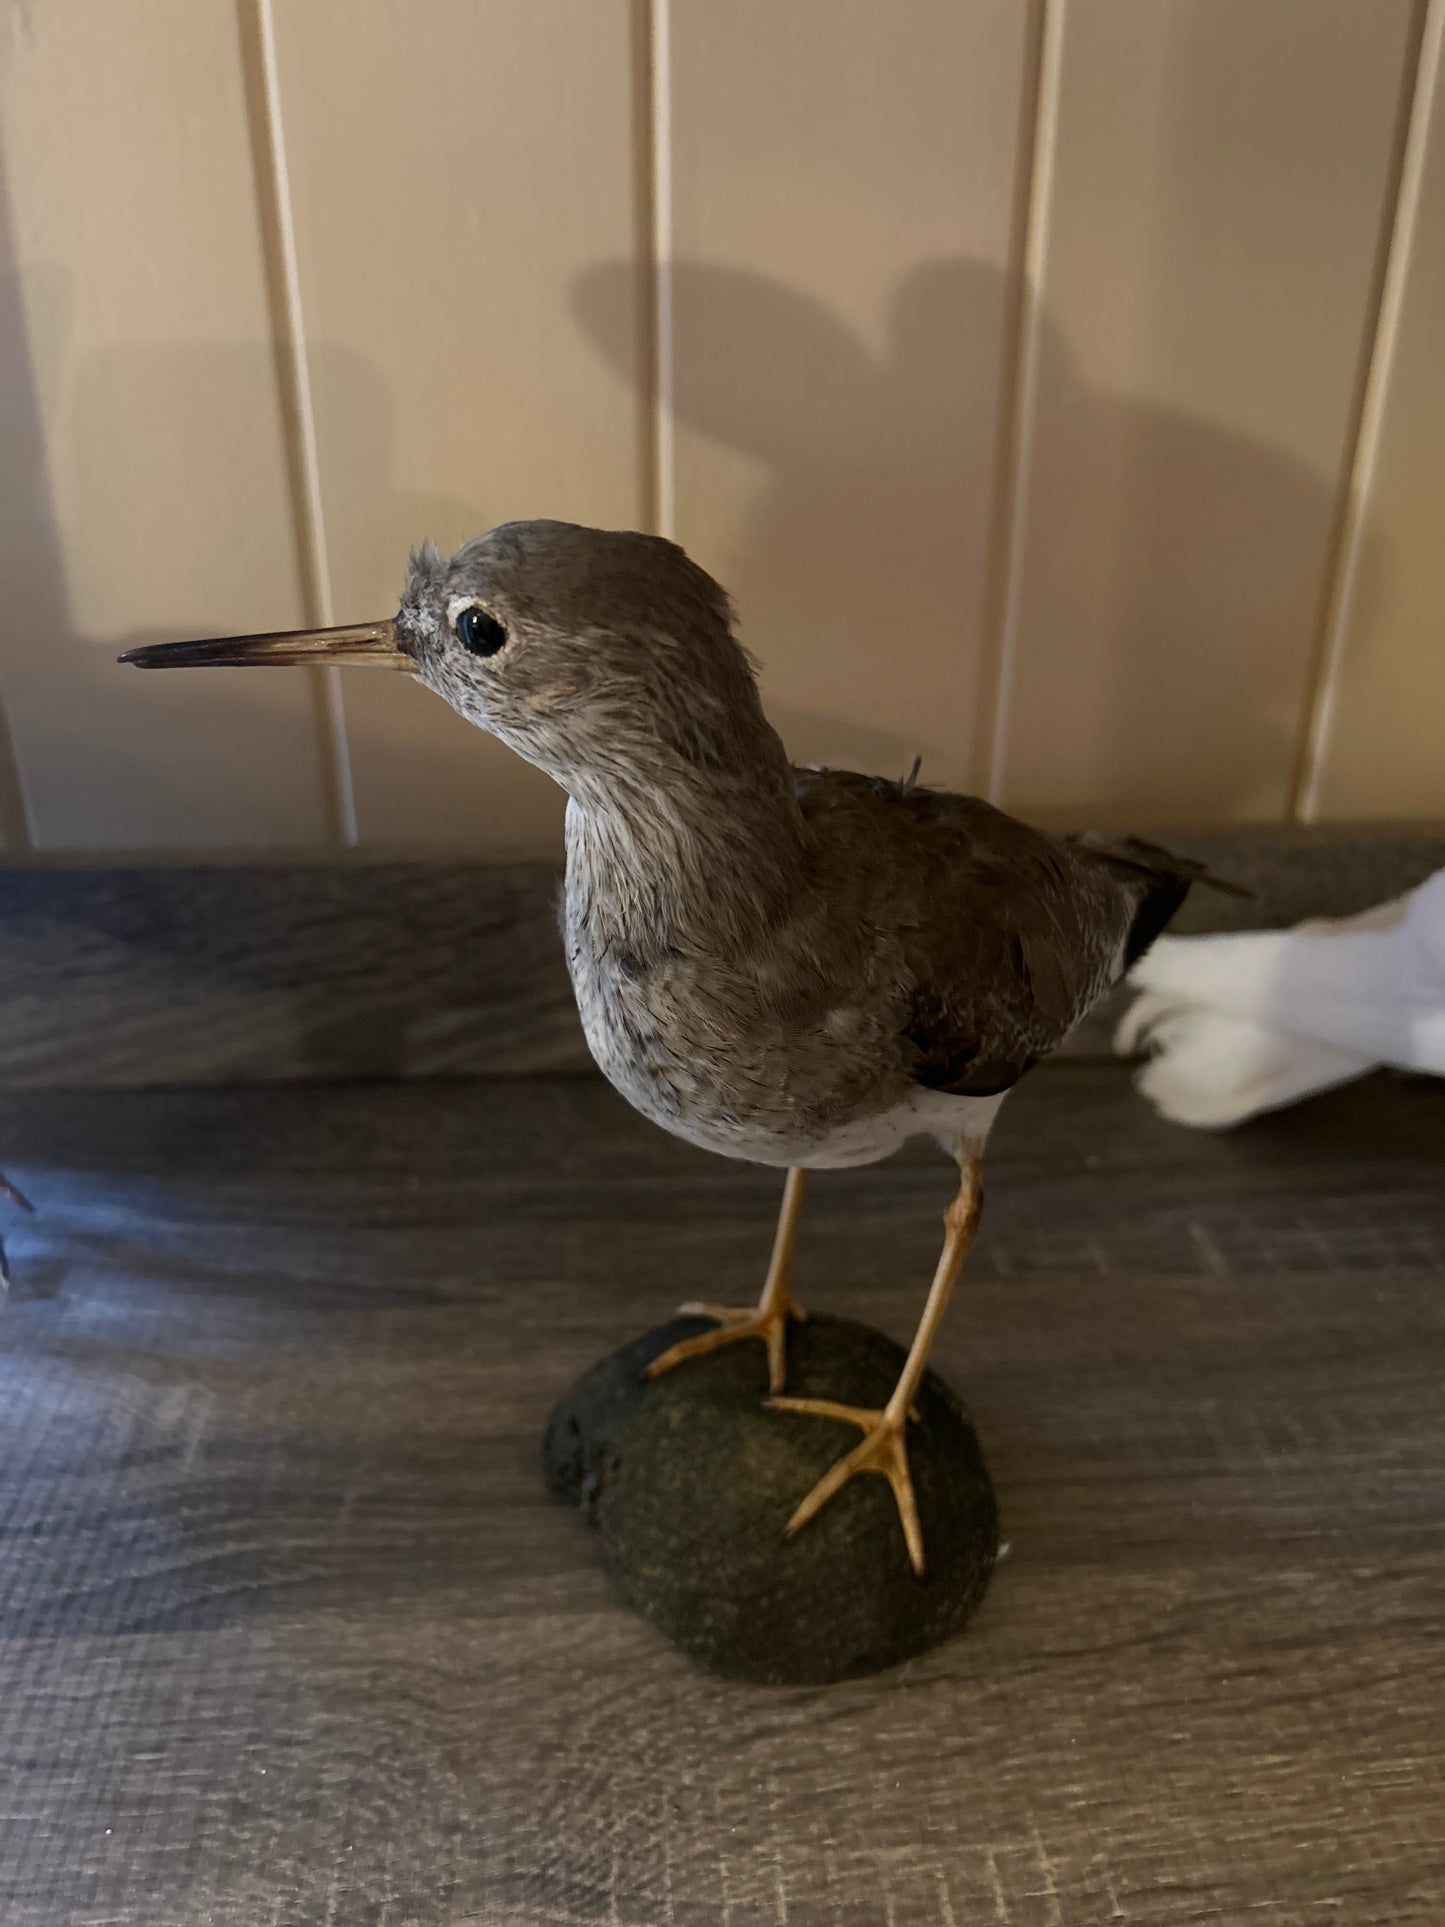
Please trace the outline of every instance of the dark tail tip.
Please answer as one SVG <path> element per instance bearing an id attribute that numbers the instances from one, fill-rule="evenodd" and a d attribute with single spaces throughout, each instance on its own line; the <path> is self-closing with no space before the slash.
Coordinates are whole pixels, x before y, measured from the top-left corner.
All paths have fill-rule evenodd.
<path id="1" fill-rule="evenodd" d="M 1125 947 L 1125 967 L 1130 968 L 1141 958 L 1166 927 L 1183 903 L 1196 879 L 1189 875 L 1176 872 L 1162 876 L 1146 893 L 1131 924 Z"/>

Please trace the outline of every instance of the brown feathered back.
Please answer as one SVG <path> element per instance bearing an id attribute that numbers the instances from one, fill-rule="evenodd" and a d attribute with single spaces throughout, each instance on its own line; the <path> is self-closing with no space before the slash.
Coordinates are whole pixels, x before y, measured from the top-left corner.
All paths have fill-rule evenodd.
<path id="1" fill-rule="evenodd" d="M 1004 1090 L 1057 1046 L 1177 909 L 1199 867 L 1160 851 L 1050 836 L 977 799 L 825 768 L 797 772 L 797 796 L 831 873 L 828 886 L 833 902 L 851 900 L 857 924 L 896 932 L 899 968 L 911 989 L 902 1035 L 915 1055 L 912 1077 L 926 1088 L 983 1096 Z"/>

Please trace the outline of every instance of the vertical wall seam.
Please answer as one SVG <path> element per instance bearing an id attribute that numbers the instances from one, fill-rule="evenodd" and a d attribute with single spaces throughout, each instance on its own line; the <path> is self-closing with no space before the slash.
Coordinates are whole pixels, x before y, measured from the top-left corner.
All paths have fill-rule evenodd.
<path id="1" fill-rule="evenodd" d="M 1423 29 L 1418 38 L 1404 136 L 1396 172 L 1392 219 L 1376 298 L 1365 374 L 1353 438 L 1346 448 L 1341 508 L 1327 566 L 1320 633 L 1290 807 L 1293 820 L 1312 822 L 1319 811 L 1326 762 L 1335 723 L 1388 398 L 1403 317 L 1405 295 L 1419 215 L 1425 160 L 1445 38 L 1445 0 L 1427 0 Z"/>
<path id="2" fill-rule="evenodd" d="M 35 829 L 29 798 L 24 783 L 8 707 L 0 693 L 0 827 L 5 838 L 0 857 L 8 858 L 33 854 L 37 848 Z"/>
<path id="3" fill-rule="evenodd" d="M 298 556 L 307 623 L 330 627 L 334 614 L 317 439 L 280 89 L 273 0 L 240 0 L 242 51 L 253 64 L 260 125 L 253 129 L 260 192 L 264 195 L 263 224 L 268 231 L 267 268 L 275 284 L 270 291 L 291 476 Z M 359 842 L 355 793 L 339 671 L 329 668 L 310 671 L 315 698 L 319 751 L 324 775 L 330 828 L 333 838 L 348 848 Z"/>
<path id="4" fill-rule="evenodd" d="M 980 693 L 989 716 L 980 787 L 991 802 L 1002 801 L 1015 676 L 1037 411 L 1045 278 L 1049 245 L 1061 94 L 1067 0 L 1042 0 L 1033 73 L 1031 137 L 1027 151 L 1022 230 L 1011 344 L 1004 361 L 1005 404 L 996 487 L 999 509 L 989 561 L 991 587 L 986 604 L 985 661 Z"/>
<path id="5" fill-rule="evenodd" d="M 676 535 L 674 284 L 673 275 L 671 0 L 649 0 L 648 108 L 650 113 L 651 391 L 649 395 L 652 511 L 656 532 L 673 540 Z"/>
<path id="6" fill-rule="evenodd" d="M 654 409 L 657 357 L 654 243 L 655 201 L 653 113 L 652 0 L 629 0 L 632 101 L 630 125 L 632 168 L 632 282 L 636 343 L 634 358 L 634 453 L 638 527 L 653 531 L 657 525 L 657 488 Z"/>
<path id="7" fill-rule="evenodd" d="M 1029 0 L 1019 79 L 1019 106 L 1013 146 L 1013 179 L 1005 253 L 997 357 L 997 409 L 989 468 L 988 518 L 983 567 L 978 660 L 972 699 L 969 781 L 976 790 L 989 791 L 1001 670 L 999 657 L 1007 583 L 1006 560 L 1016 456 L 1017 412 L 1025 309 L 1026 249 L 1034 179 L 1034 159 L 1039 110 L 1045 0 Z"/>

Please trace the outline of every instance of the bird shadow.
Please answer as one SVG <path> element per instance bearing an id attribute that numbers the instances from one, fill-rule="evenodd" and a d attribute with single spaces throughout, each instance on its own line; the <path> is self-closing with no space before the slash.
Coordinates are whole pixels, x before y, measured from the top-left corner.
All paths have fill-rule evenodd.
<path id="1" fill-rule="evenodd" d="M 736 595 L 747 640 L 764 661 L 767 705 L 795 758 L 897 773 L 921 753 L 934 780 L 976 786 L 985 778 L 999 611 L 1003 413 L 1014 311 L 1007 277 L 990 263 L 963 258 L 920 261 L 892 287 L 878 347 L 810 297 L 762 275 L 688 259 L 672 266 L 677 519 L 681 539 Z M 1339 491 L 1337 481 L 1223 424 L 1093 383 L 1062 328 L 1042 317 L 1006 802 L 1064 825 L 1100 819 L 1176 824 L 1280 818 L 1299 753 Z M 570 295 L 580 325 L 613 369 L 635 380 L 635 269 L 625 261 L 602 261 L 577 276 Z M 1359 577 L 1360 621 L 1380 591 L 1380 543 L 1369 539 Z"/>

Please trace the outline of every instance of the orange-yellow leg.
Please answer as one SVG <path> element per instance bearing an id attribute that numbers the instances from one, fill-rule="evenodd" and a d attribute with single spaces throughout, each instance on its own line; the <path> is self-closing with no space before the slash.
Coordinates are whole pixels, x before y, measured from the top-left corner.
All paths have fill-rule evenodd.
<path id="1" fill-rule="evenodd" d="M 830 1469 L 799 1504 L 785 1531 L 790 1539 L 860 1471 L 879 1472 L 890 1481 L 913 1571 L 921 1577 L 925 1569 L 923 1537 L 908 1463 L 905 1431 L 926 1362 L 977 1227 L 982 1203 L 980 1149 L 972 1146 L 961 1159 L 961 1188 L 945 1213 L 945 1240 L 928 1298 L 903 1370 L 886 1406 L 880 1410 L 854 1407 L 830 1401 L 772 1396 L 768 1403 L 775 1409 L 845 1421 L 860 1427 L 865 1437 Z"/>
<path id="2" fill-rule="evenodd" d="M 719 1322 L 717 1329 L 675 1344 L 651 1363 L 646 1376 L 652 1379 L 688 1359 L 698 1357 L 745 1338 L 762 1338 L 767 1348 L 770 1393 L 781 1392 L 785 1379 L 786 1330 L 789 1319 L 801 1320 L 807 1315 L 787 1291 L 797 1223 L 805 1187 L 806 1171 L 793 1167 L 788 1173 L 768 1274 L 758 1306 L 741 1309 L 692 1302 L 679 1308 L 683 1314 L 710 1316 Z"/>

